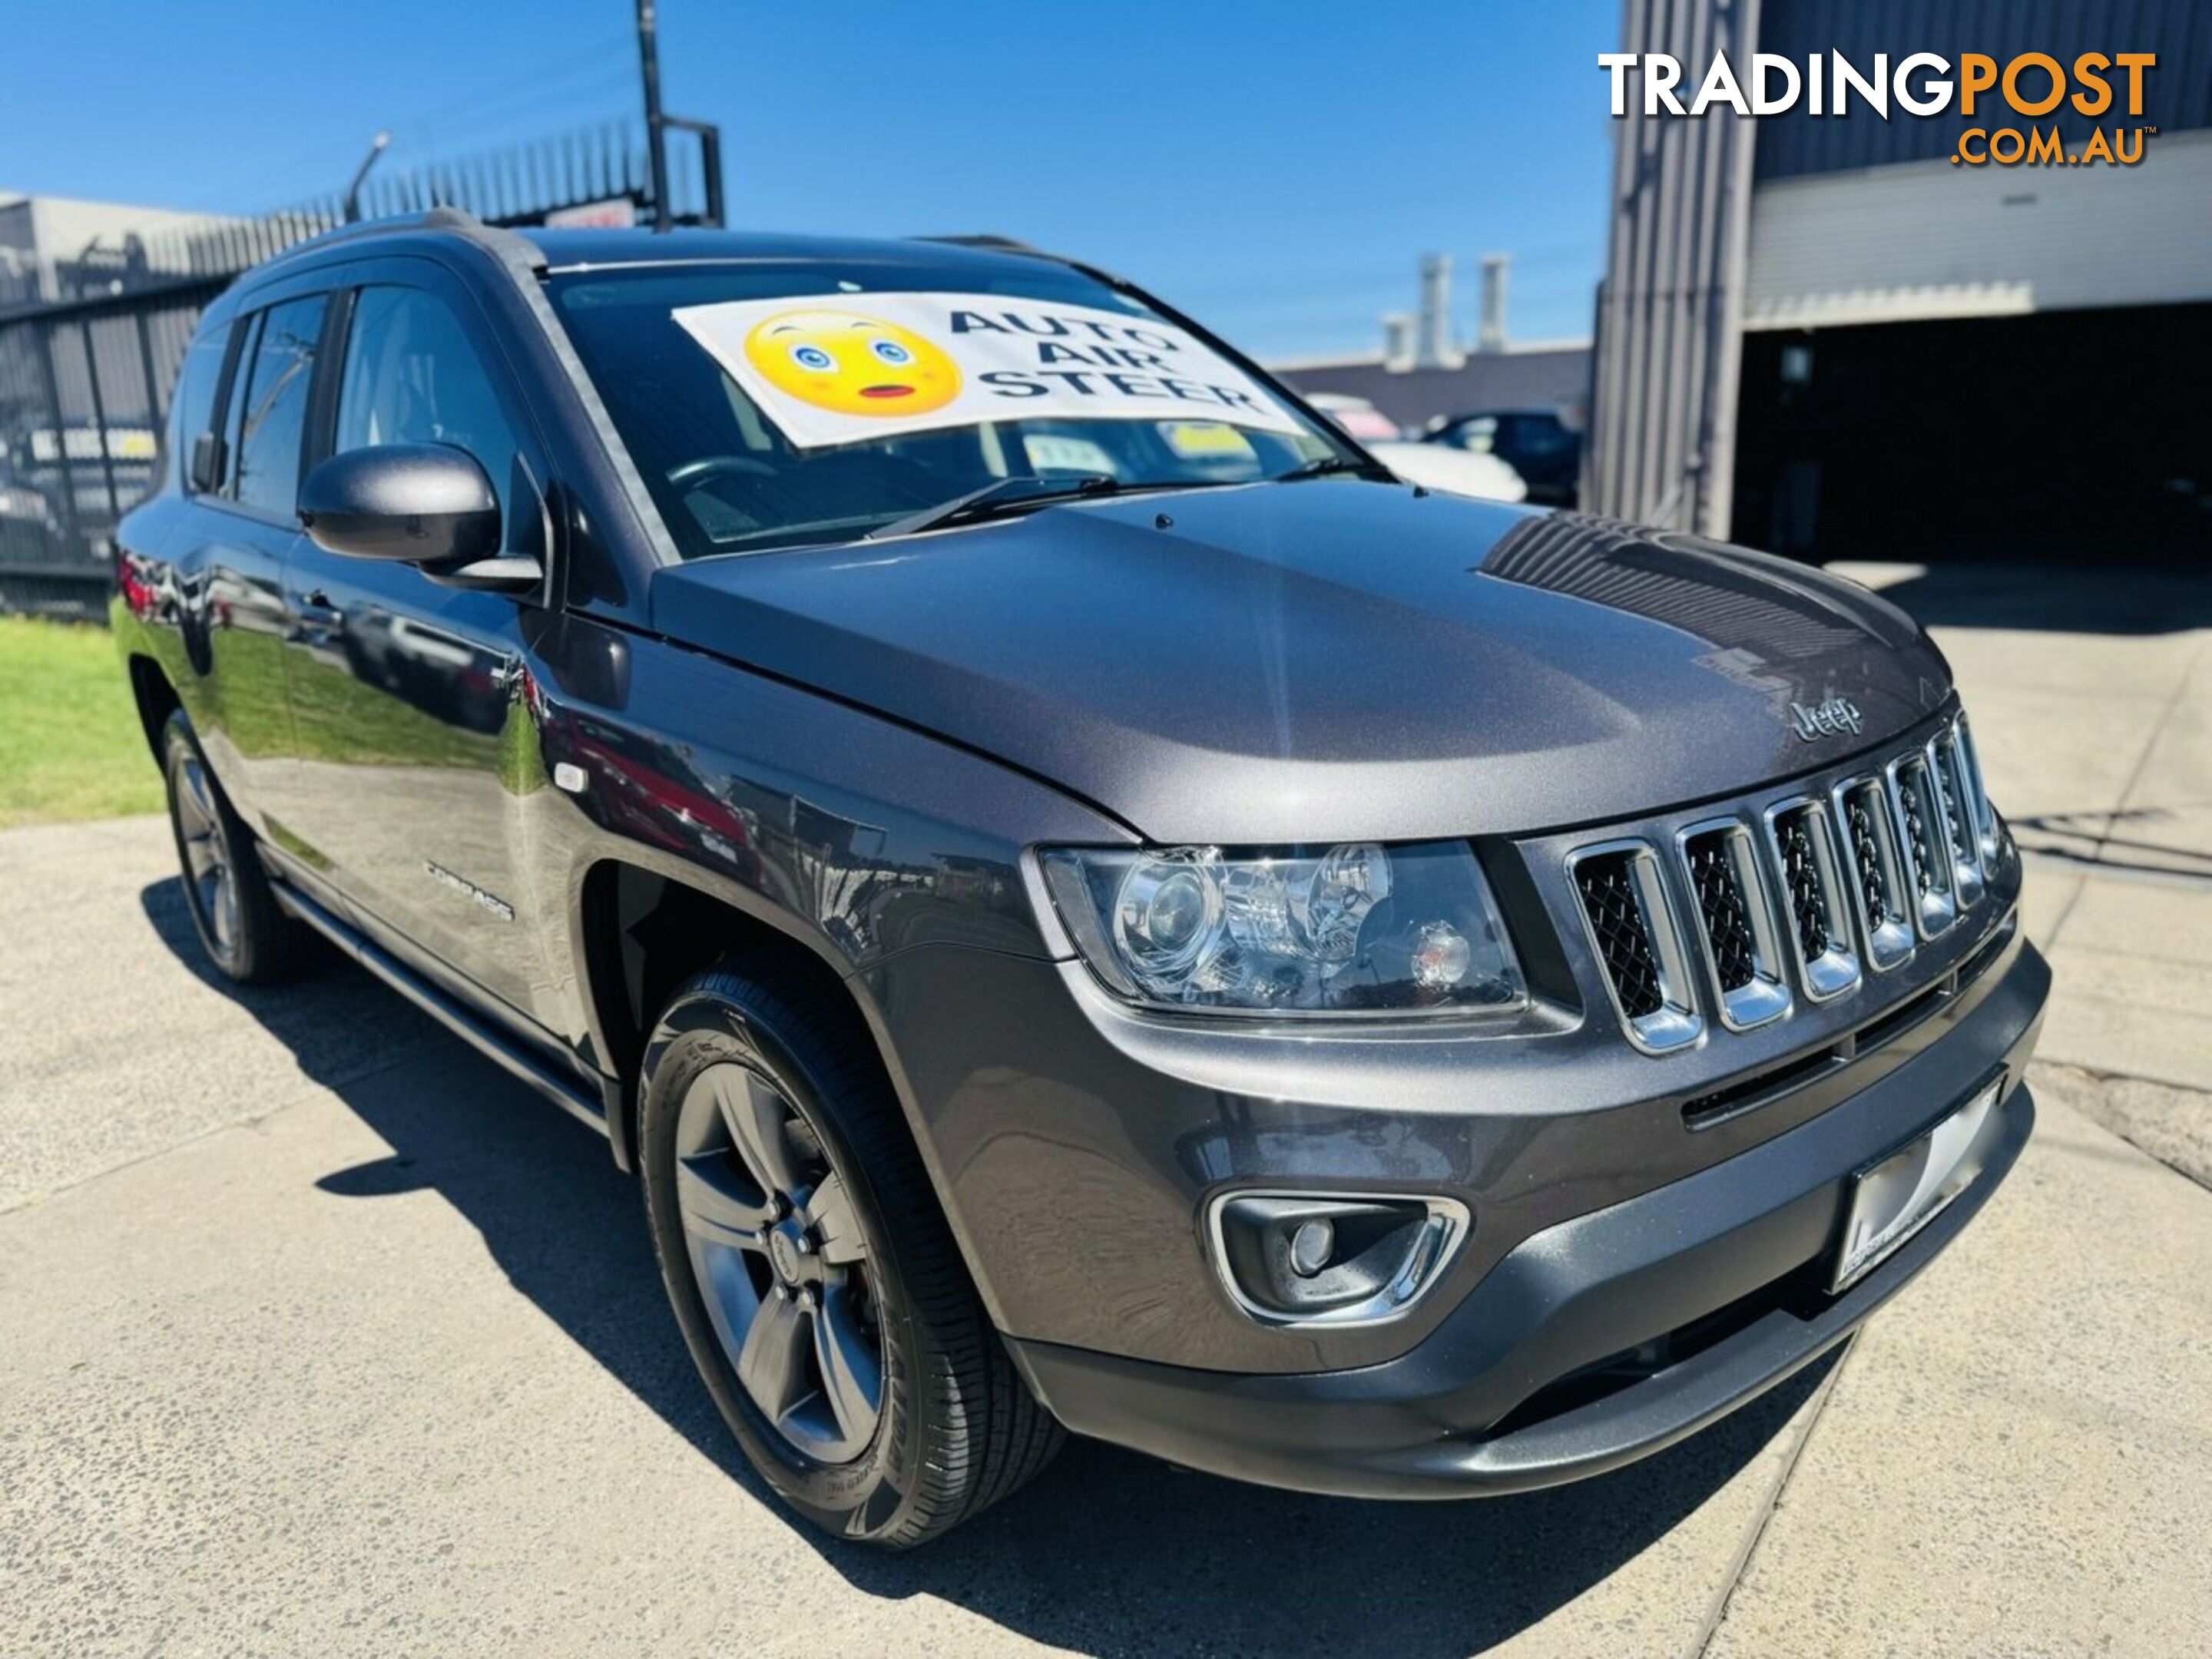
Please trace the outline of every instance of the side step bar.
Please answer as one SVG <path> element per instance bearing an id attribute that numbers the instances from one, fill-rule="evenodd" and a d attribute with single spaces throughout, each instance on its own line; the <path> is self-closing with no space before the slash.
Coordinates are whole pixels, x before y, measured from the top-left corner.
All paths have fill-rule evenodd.
<path id="1" fill-rule="evenodd" d="M 578 1081 L 573 1081 L 495 1029 L 287 880 L 274 881 L 270 887 L 287 914 L 313 928 L 386 984 L 506 1071 L 604 1135 L 609 1126 L 599 1100 Z"/>

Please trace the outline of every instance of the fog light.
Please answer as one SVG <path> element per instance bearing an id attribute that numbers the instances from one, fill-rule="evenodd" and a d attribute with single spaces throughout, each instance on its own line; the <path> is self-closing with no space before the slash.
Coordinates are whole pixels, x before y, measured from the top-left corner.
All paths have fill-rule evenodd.
<path id="1" fill-rule="evenodd" d="M 1437 1280 L 1472 1226 L 1466 1206 L 1454 1200 L 1433 1196 L 1304 1194 L 1239 1191 L 1217 1198 L 1208 1212 L 1209 1239 L 1224 1287 L 1244 1312 L 1266 1322 L 1371 1323 L 1401 1315 Z"/>
<path id="2" fill-rule="evenodd" d="M 1305 1221 L 1299 1224 L 1292 1237 L 1291 1246 L 1291 1264 L 1294 1272 L 1303 1278 L 1311 1278 L 1319 1273 L 1328 1263 L 1334 1245 L 1334 1230 L 1330 1221 L 1323 1218 Z"/>

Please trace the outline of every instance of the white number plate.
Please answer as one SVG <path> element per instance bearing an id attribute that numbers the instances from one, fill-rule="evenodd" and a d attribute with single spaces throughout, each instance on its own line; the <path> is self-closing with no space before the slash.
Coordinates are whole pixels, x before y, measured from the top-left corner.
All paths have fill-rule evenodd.
<path id="1" fill-rule="evenodd" d="M 1831 1293 L 1843 1291 L 1885 1259 L 1941 1212 L 1966 1188 L 1979 1169 L 1961 1168 L 1999 1096 L 2002 1079 L 1990 1083 L 1926 1133 L 1857 1174 L 1853 1181 L 1841 1251 L 1831 1285 Z"/>

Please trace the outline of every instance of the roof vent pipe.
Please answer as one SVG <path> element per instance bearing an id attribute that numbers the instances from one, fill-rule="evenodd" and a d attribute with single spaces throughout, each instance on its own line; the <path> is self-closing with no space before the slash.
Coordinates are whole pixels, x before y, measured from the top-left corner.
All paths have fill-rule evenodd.
<path id="1" fill-rule="evenodd" d="M 1452 266 L 1449 254 L 1432 254 L 1423 257 L 1420 270 L 1420 296 L 1416 350 L 1416 367 L 1426 369 L 1454 369 L 1464 361 L 1452 337 L 1450 314 Z"/>
<path id="2" fill-rule="evenodd" d="M 1510 256 L 1504 253 L 1486 254 L 1481 260 L 1480 296 L 1476 349 L 1484 353 L 1504 352 L 1508 346 L 1507 304 Z"/>
<path id="3" fill-rule="evenodd" d="M 1415 367 L 1414 319 L 1409 313 L 1392 313 L 1382 318 L 1383 334 L 1383 363 L 1387 371 L 1392 373 L 1408 373 Z"/>

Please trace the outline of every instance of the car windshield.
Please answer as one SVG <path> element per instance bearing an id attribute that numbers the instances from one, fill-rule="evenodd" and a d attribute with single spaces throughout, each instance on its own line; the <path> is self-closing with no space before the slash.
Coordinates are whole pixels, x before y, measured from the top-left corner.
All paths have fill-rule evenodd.
<path id="1" fill-rule="evenodd" d="M 1039 496 L 1249 483 L 1334 459 L 1358 465 L 1357 453 L 1238 367 L 1134 299 L 1064 266 L 810 260 L 566 270 L 550 279 L 552 301 L 680 554 L 687 558 L 854 539 L 985 492 L 966 517 L 1030 509 Z"/>

